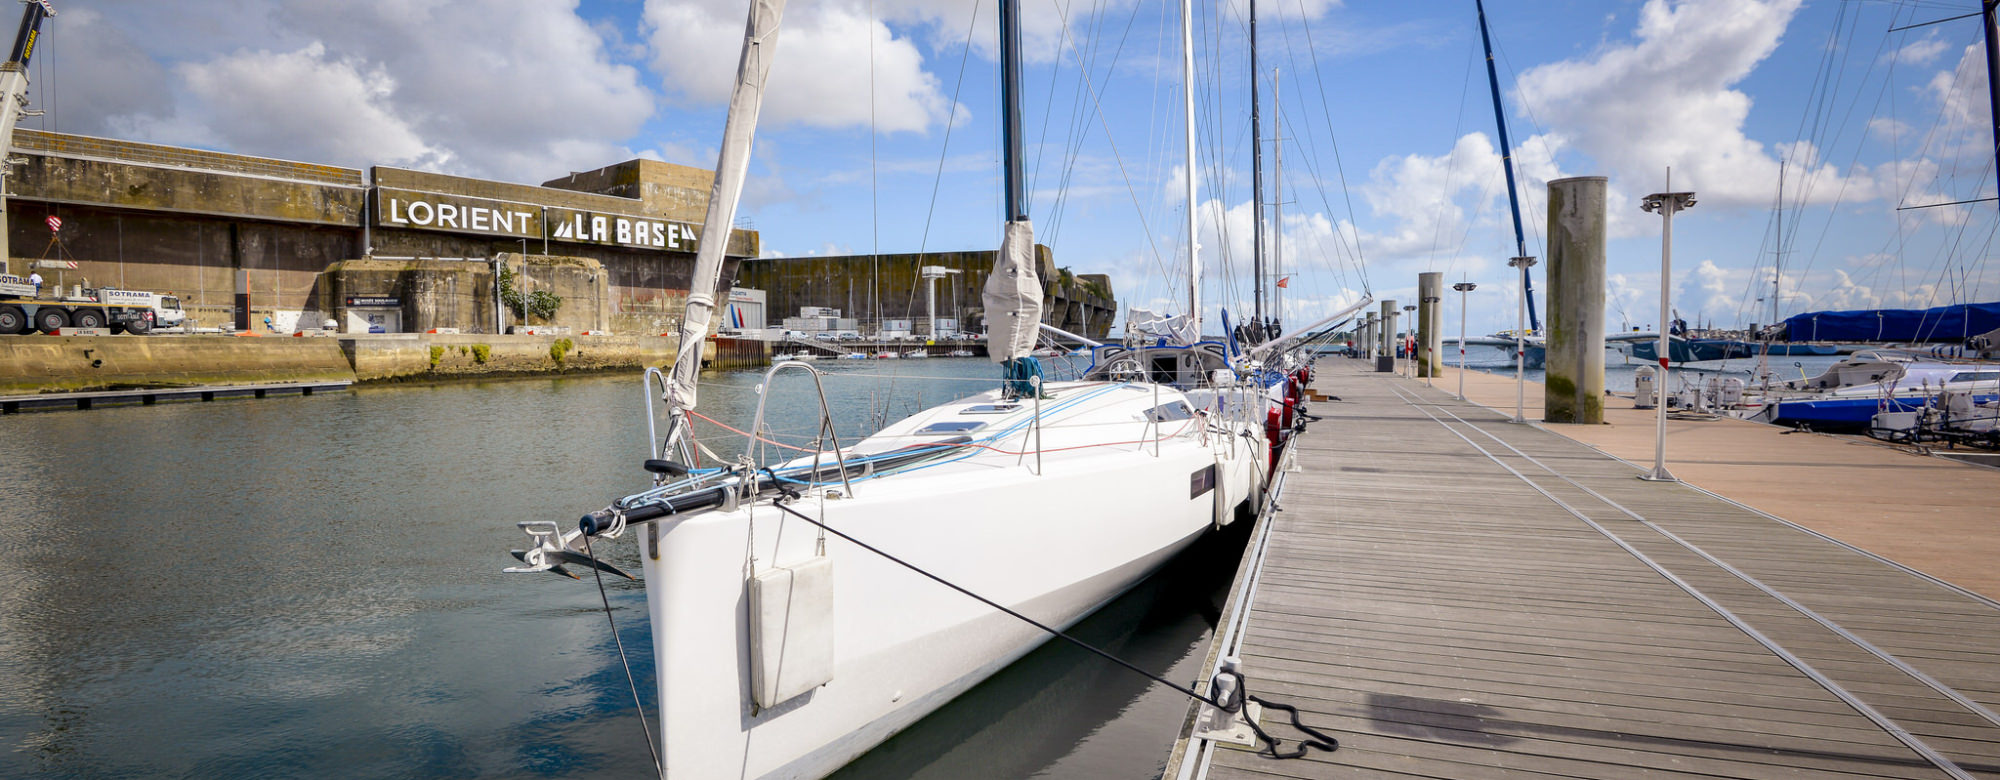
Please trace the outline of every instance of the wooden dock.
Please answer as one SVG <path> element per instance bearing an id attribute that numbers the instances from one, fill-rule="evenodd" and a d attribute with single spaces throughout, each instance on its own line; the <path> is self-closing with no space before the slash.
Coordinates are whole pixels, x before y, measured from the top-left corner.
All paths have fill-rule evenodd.
<path id="1" fill-rule="evenodd" d="M 317 381 L 311 382 L 142 388 L 118 390 L 0 396 L 0 415 L 32 411 L 83 410 L 104 407 L 142 405 L 175 402 L 208 401 L 293 395 L 304 396 L 350 390 L 352 381 Z"/>
<path id="2" fill-rule="evenodd" d="M 1688 484 L 1643 482 L 1635 465 L 1538 424 L 1511 424 L 1512 384 L 1504 413 L 1452 398 L 1449 387 L 1368 371 L 1359 361 L 1325 358 L 1315 387 L 1340 399 L 1310 405 L 1323 418 L 1296 442 L 1297 472 L 1286 475 L 1281 511 L 1262 522 L 1262 547 L 1249 554 L 1211 656 L 1239 655 L 1251 694 L 1298 706 L 1306 723 L 1340 738 L 1340 750 L 1287 761 L 1183 736 L 1165 775 L 1169 778 L 2000 778 L 2000 602 Z M 2000 530 L 2000 473 L 1959 465 L 1988 488 L 1945 513 L 1974 513 L 1990 537 Z M 1273 713 L 1263 726 L 1288 743 L 1301 735 Z M 1734 451 L 1729 460 L 1790 459 L 1792 452 Z M 1868 491 L 1868 484 L 1822 484 L 1801 491 Z"/>

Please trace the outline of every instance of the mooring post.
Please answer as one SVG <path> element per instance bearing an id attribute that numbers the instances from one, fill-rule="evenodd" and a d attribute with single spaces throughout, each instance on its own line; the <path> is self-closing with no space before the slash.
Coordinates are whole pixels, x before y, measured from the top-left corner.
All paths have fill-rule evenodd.
<path id="1" fill-rule="evenodd" d="M 1442 320 L 1441 303 L 1443 285 L 1441 272 L 1425 272 L 1419 274 L 1419 309 L 1417 319 L 1420 358 L 1419 373 L 1429 386 L 1441 367 L 1440 351 L 1442 342 L 1441 324 Z"/>
<path id="2" fill-rule="evenodd" d="M 1590 176 L 1556 180 L 1548 183 L 1548 246 L 1544 414 L 1545 422 L 1595 424 L 1603 423 L 1604 371 L 1604 307 L 1606 251 L 1606 177 Z"/>
<path id="3" fill-rule="evenodd" d="M 1376 361 L 1376 373 L 1393 373 L 1396 367 L 1394 346 L 1395 318 L 1399 310 L 1395 300 L 1383 300 L 1380 306 L 1378 351 Z"/>

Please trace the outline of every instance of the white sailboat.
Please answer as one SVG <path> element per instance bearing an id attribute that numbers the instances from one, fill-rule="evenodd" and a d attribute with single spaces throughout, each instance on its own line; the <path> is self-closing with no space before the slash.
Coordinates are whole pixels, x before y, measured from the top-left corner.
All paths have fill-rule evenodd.
<path id="1" fill-rule="evenodd" d="M 940 583 L 945 581 L 1049 626 L 1067 627 L 1134 585 L 1169 557 L 1258 497 L 1267 469 L 1262 386 L 1237 376 L 1222 345 L 1206 341 L 1157 352 L 1102 345 L 1101 368 L 1085 381 L 1043 382 L 1029 353 L 1037 341 L 1042 306 L 1020 168 L 1019 35 L 1014 2 L 1002 2 L 1007 185 L 1005 237 L 985 292 L 991 356 L 1008 372 L 1004 387 L 922 411 L 847 447 L 833 437 L 819 450 L 766 466 L 744 458 L 720 468 L 694 469 L 687 414 L 695 405 L 699 347 L 710 317 L 724 241 L 701 242 L 677 361 L 670 375 L 649 371 L 665 388 L 669 430 L 647 462 L 657 487 L 619 499 L 566 531 L 552 522 L 522 523 L 533 542 L 517 571 L 592 564 L 587 542 L 632 530 L 639 542 L 655 649 L 663 770 L 667 778 L 819 777 L 831 772 L 1047 640 L 1048 633 Z M 703 236 L 723 236 L 731 225 L 783 0 L 754 3 Z M 802 364 L 779 364 L 767 376 L 804 373 L 817 384 L 818 372 Z M 751 432 L 764 429 L 761 401 Z"/>

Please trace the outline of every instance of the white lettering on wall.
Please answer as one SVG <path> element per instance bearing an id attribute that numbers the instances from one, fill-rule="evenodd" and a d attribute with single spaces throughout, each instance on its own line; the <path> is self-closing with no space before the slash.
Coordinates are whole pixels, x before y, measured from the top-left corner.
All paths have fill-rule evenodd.
<path id="1" fill-rule="evenodd" d="M 411 228 L 427 228 L 529 237 L 542 237 L 579 242 L 692 251 L 699 234 L 695 226 L 683 223 L 617 215 L 605 215 L 562 209 L 552 216 L 545 208 L 539 217 L 535 211 L 486 205 L 475 199 L 472 203 L 390 197 L 385 192 L 378 194 L 382 212 L 379 216 L 381 225 Z"/>

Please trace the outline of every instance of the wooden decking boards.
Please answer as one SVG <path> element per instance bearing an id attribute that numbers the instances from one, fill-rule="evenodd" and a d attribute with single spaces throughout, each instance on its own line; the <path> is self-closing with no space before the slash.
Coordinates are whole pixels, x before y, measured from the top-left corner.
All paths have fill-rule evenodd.
<path id="1" fill-rule="evenodd" d="M 1241 653 L 1250 693 L 1299 706 L 1307 723 L 1339 737 L 1341 749 L 1288 761 L 1225 748 L 1183 776 L 1177 760 L 1166 776 L 1306 778 L 1932 778 L 1962 776 L 2000 779 L 2000 727 L 1988 719 L 2000 706 L 2000 604 L 1685 485 L 1641 481 L 1633 465 L 1540 426 L 1511 424 L 1511 391 L 1503 413 L 1452 399 L 1447 387 L 1367 371 L 1359 362 L 1325 357 L 1316 387 L 1342 399 L 1310 405 L 1321 418 L 1296 443 L 1300 472 L 1289 474 L 1245 627 Z M 1289 741 L 1300 735 L 1274 713 L 1264 719 L 1266 730 Z M 1747 461 L 1791 458 L 1791 453 L 1744 450 L 1727 457 Z M 1723 616 L 1725 611 L 1793 658 L 1790 662 Z M 1884 654 L 1933 679 L 1936 688 L 1891 665 Z M 1738 570 L 1735 575 L 1689 547 Z"/>

